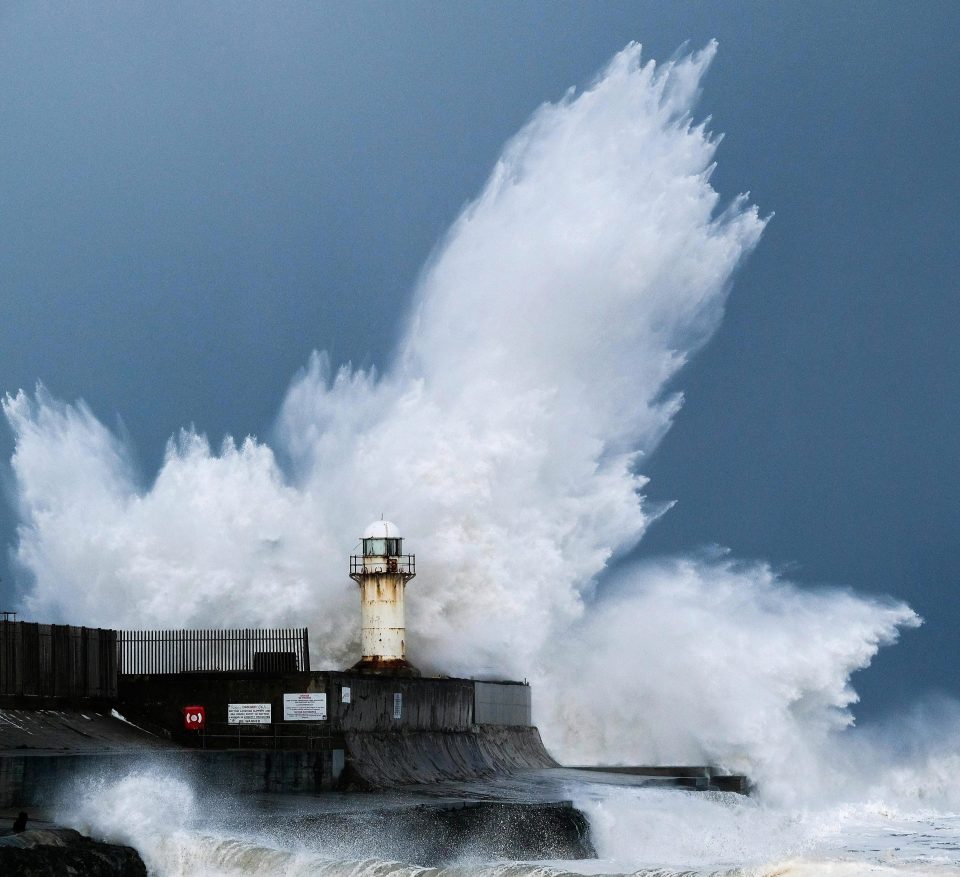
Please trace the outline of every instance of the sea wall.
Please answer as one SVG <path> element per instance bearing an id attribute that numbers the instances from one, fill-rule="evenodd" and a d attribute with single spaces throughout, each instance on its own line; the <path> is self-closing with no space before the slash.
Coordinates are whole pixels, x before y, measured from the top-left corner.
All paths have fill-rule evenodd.
<path id="1" fill-rule="evenodd" d="M 477 682 L 468 679 L 407 677 L 328 671 L 267 674 L 235 672 L 121 675 L 119 681 L 119 709 L 127 718 L 184 745 L 229 746 L 228 707 L 230 703 L 270 704 L 271 723 L 284 723 L 283 694 L 306 693 L 326 694 L 327 719 L 311 727 L 286 723 L 284 734 L 295 736 L 298 730 L 309 730 L 314 738 L 310 746 L 336 746 L 336 736 L 352 731 L 424 731 L 439 732 L 468 731 L 477 724 L 527 726 L 531 724 L 530 688 L 526 684 Z M 207 728 L 205 735 L 183 729 L 183 710 L 187 706 L 204 706 Z"/>
<path id="2" fill-rule="evenodd" d="M 222 672 L 120 675 L 115 713 L 86 710 L 6 708 L 0 714 L 8 719 L 0 725 L 0 805 L 48 805 L 80 778 L 119 776 L 135 767 L 160 763 L 165 769 L 183 771 L 199 784 L 232 792 L 323 792 L 347 783 L 366 788 L 471 779 L 554 765 L 530 720 L 530 688 L 520 683 L 476 683 L 472 680 L 378 675 L 345 672 Z M 316 716 L 305 722 L 284 714 L 284 694 L 325 694 L 327 717 Z M 234 725 L 228 721 L 230 704 L 267 704 L 269 719 Z M 207 720 L 202 730 L 185 729 L 183 710 L 187 707 L 203 706 Z"/>
<path id="3" fill-rule="evenodd" d="M 216 789 L 231 793 L 322 793 L 345 785 L 355 788 L 383 788 L 489 777 L 513 772 L 557 766 L 543 746 L 537 729 L 476 725 L 469 731 L 353 731 L 344 733 L 342 747 L 319 750 L 226 750 L 166 749 L 95 753 L 7 753 L 0 757 L 0 806 L 51 807 L 67 796 L 76 783 L 119 778 L 130 771 L 160 766 L 166 772 L 185 775 L 200 788 Z"/>
<path id="4" fill-rule="evenodd" d="M 465 874 L 471 870 L 464 862 L 479 862 L 547 860 L 581 860 L 596 857 L 587 818 L 568 801 L 526 802 L 488 800 L 447 800 L 404 807 L 349 809 L 308 818 L 303 824 L 296 823 L 290 828 L 293 837 L 307 833 L 315 837 L 351 838 L 354 848 L 374 852 L 377 859 L 398 862 L 415 862 L 425 868 L 453 867 L 450 873 Z"/>
<path id="5" fill-rule="evenodd" d="M 473 727 L 470 731 L 438 732 L 425 731 L 387 732 L 348 732 L 344 734 L 347 756 L 346 781 L 371 788 L 381 788 L 455 780 L 476 779 L 524 770 L 558 766 L 545 750 L 536 727 L 516 728 L 484 725 Z"/>
<path id="6" fill-rule="evenodd" d="M 333 790 L 337 785 L 345 761 L 343 750 L 309 751 L 211 751 L 174 749 L 149 752 L 78 753 L 72 754 L 4 754 L 0 759 L 0 807 L 51 807 L 68 800 L 76 783 L 117 779 L 134 770 L 158 767 L 172 774 L 183 774 L 200 788 L 221 790 L 226 793 L 317 793 Z"/>

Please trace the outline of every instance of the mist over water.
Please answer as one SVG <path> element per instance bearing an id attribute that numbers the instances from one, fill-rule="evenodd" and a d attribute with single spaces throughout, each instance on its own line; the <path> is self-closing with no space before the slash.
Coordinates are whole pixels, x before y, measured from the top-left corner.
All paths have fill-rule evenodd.
<path id="1" fill-rule="evenodd" d="M 666 64 L 642 63 L 639 45 L 630 45 L 587 87 L 541 107 L 506 146 L 481 194 L 466 207 L 424 268 L 395 358 L 381 373 L 336 366 L 318 352 L 293 380 L 269 440 L 227 438 L 217 447 L 190 428 L 172 439 L 156 476 L 137 471 L 128 447 L 81 402 L 65 404 L 43 390 L 6 397 L 3 409 L 17 440 L 12 462 L 20 520 L 15 558 L 26 586 L 22 609 L 28 617 L 117 627 L 309 625 L 316 666 L 345 666 L 358 656 L 358 595 L 346 575 L 346 560 L 365 524 L 383 514 L 399 523 L 420 571 L 408 590 L 408 654 L 424 671 L 528 678 L 534 683 L 535 716 L 549 748 L 564 762 L 709 762 L 749 773 L 772 802 L 847 793 L 865 755 L 848 752 L 838 740 L 856 697 L 849 678 L 918 618 L 907 605 L 836 591 L 795 588 L 765 564 L 694 555 L 609 568 L 638 543 L 657 513 L 644 499 L 644 456 L 665 436 L 682 401 L 674 379 L 719 324 L 735 270 L 759 240 L 766 222 L 745 196 L 723 201 L 710 183 L 718 139 L 694 118 L 700 82 L 716 51 L 713 44 Z"/>

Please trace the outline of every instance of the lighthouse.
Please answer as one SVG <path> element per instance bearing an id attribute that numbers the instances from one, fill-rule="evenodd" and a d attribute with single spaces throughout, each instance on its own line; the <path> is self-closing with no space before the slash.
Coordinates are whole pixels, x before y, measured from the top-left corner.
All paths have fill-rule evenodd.
<path id="1" fill-rule="evenodd" d="M 361 538 L 361 553 L 350 558 L 350 577 L 359 584 L 361 601 L 361 638 L 362 658 L 353 669 L 374 672 L 404 673 L 411 675 L 420 675 L 405 658 L 404 592 L 407 582 L 415 576 L 415 555 L 403 554 L 403 541 L 397 526 L 390 521 L 380 520 L 368 525 Z"/>

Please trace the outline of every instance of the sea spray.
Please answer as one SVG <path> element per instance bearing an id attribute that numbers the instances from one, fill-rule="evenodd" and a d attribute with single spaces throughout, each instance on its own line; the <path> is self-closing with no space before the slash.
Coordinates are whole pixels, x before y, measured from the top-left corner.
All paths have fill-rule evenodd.
<path id="1" fill-rule="evenodd" d="M 180 772 L 146 765 L 119 779 L 93 779 L 64 795 L 57 819 L 98 837 L 130 844 L 139 850 L 154 877 L 224 877 L 265 874 L 274 877 L 379 877 L 391 874 L 400 877 L 555 877 L 566 873 L 656 875 L 660 877 L 807 877 L 811 875 L 933 875 L 955 877 L 960 873 L 960 817 L 897 807 L 895 800 L 787 808 L 728 793 L 692 793 L 578 779 L 568 781 L 564 791 L 589 817 L 599 860 L 559 862 L 491 862 L 464 856 L 442 867 L 416 852 L 417 837 L 409 837 L 410 823 L 399 813 L 376 824 L 379 834 L 402 833 L 413 854 L 406 860 L 396 861 L 370 841 L 369 830 L 352 837 L 330 831 L 310 816 L 316 798 L 286 799 L 279 808 L 276 800 L 204 798 Z"/>
<path id="2" fill-rule="evenodd" d="M 92 774 L 62 792 L 56 808 L 56 820 L 80 831 L 111 842 L 132 846 L 138 851 L 151 874 L 177 873 L 177 863 L 183 860 L 183 849 L 193 846 L 189 828 L 199 815 L 193 784 L 186 775 L 169 767 L 145 765 L 131 770 L 124 776 Z"/>
<path id="3" fill-rule="evenodd" d="M 849 783 L 848 762 L 839 757 L 835 733 L 853 724 L 850 706 L 858 699 L 850 683 L 851 674 L 867 665 L 880 647 L 895 641 L 900 627 L 918 624 L 915 614 L 901 603 L 863 598 L 846 591 L 800 589 L 785 581 L 767 565 L 722 558 L 690 558 L 650 560 L 622 567 L 611 577 L 604 594 L 571 633 L 577 649 L 556 648 L 544 680 L 583 678 L 591 681 L 583 686 L 538 685 L 545 744 L 564 754 L 565 764 L 712 764 L 749 775 L 768 799 L 797 800 Z"/>
<path id="4" fill-rule="evenodd" d="M 161 471 L 146 490 L 129 472 L 122 446 L 83 406 L 62 406 L 43 394 L 10 398 L 5 409 L 18 440 L 12 462 L 22 511 L 17 558 L 34 579 L 24 601 L 30 612 L 122 624 L 260 623 L 308 618 L 321 660 L 339 665 L 356 652 L 356 594 L 344 580 L 343 563 L 364 523 L 389 507 L 421 559 L 416 599 L 410 599 L 410 649 L 424 666 L 457 673 L 488 669 L 520 675 L 534 663 L 546 638 L 583 612 L 583 598 L 609 558 L 637 542 L 648 520 L 634 463 L 662 437 L 679 402 L 663 386 L 719 321 L 731 273 L 764 227 L 753 208 L 739 200 L 723 211 L 708 179 L 717 142 L 689 119 L 702 76 L 715 51 L 713 46 L 658 69 L 631 46 L 583 93 L 543 107 L 507 147 L 483 193 L 456 223 L 425 271 L 397 360 L 382 376 L 343 369 L 333 374 L 318 356 L 292 386 L 277 422 L 275 443 L 289 471 L 281 473 L 271 448 L 249 439 L 236 446 L 229 438 L 215 455 L 204 439 L 187 431 L 171 443 Z"/>
<path id="5" fill-rule="evenodd" d="M 333 367 L 316 353 L 284 399 L 270 443 L 226 438 L 217 451 L 191 429 L 172 439 L 155 479 L 136 472 L 127 449 L 82 403 L 64 405 L 42 390 L 7 397 L 3 407 L 16 439 L 12 463 L 20 521 L 15 557 L 26 585 L 22 608 L 33 617 L 115 627 L 309 625 L 316 666 L 346 666 L 358 657 L 357 594 L 345 575 L 346 560 L 364 523 L 389 509 L 418 557 L 418 576 L 408 594 L 408 653 L 424 671 L 527 677 L 535 681 L 535 715 L 559 757 L 643 761 L 698 757 L 745 769 L 768 783 L 816 759 L 824 734 L 846 725 L 853 694 L 847 678 L 915 617 L 908 608 L 835 592 L 805 593 L 782 582 L 766 567 L 683 559 L 609 573 L 608 563 L 632 549 L 658 512 L 643 501 L 643 459 L 665 435 L 681 402 L 672 380 L 718 326 L 734 271 L 762 234 L 765 222 L 743 196 L 724 204 L 710 182 L 718 141 L 693 115 L 703 76 L 715 52 L 714 44 L 665 64 L 641 63 L 640 46 L 628 45 L 588 87 L 540 108 L 504 150 L 486 185 L 439 244 L 420 280 L 397 356 L 382 373 Z"/>

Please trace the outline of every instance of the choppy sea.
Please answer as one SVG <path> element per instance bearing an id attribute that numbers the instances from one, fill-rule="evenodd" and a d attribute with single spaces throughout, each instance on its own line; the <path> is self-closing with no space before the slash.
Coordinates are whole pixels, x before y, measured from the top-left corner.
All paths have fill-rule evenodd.
<path id="1" fill-rule="evenodd" d="M 416 835 L 398 807 L 396 820 L 379 821 L 376 831 L 327 832 L 312 818 L 325 808 L 349 806 L 356 810 L 397 804 L 387 797 L 300 796 L 233 798 L 207 798 L 185 779 L 148 768 L 116 781 L 92 780 L 65 799 L 57 819 L 92 835 L 136 846 L 154 877 L 249 875 L 385 877 L 389 875 L 497 875 L 503 877 L 570 874 L 719 875 L 766 877 L 793 875 L 960 875 L 960 814 L 872 800 L 792 807 L 766 803 L 762 797 L 644 787 L 629 779 L 595 780 L 575 772 L 552 772 L 548 780 L 519 778 L 492 789 L 491 796 L 521 800 L 526 796 L 569 800 L 588 817 L 597 858 L 581 860 L 519 861 L 482 859 L 471 845 L 441 864 L 416 855 L 419 840 L 427 850 L 429 838 Z M 392 856 L 400 833 L 408 854 L 402 862 Z"/>

